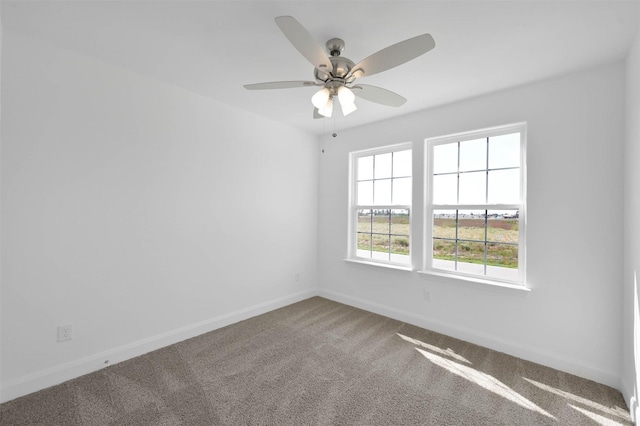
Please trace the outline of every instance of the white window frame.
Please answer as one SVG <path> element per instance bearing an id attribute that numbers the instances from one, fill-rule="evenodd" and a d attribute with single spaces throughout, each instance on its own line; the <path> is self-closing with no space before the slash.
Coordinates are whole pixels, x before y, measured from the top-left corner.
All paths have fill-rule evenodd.
<path id="1" fill-rule="evenodd" d="M 411 271 L 413 270 L 412 249 L 413 243 L 413 195 L 411 204 L 367 205 L 357 205 L 358 194 L 357 192 L 358 158 L 377 155 L 406 150 L 411 150 L 412 160 L 412 173 L 411 177 L 413 189 L 414 174 L 413 167 L 414 159 L 413 144 L 409 142 L 353 152 L 349 153 L 349 183 L 350 181 L 349 191 L 348 255 L 346 260 L 348 261 Z M 358 246 L 357 242 L 358 226 L 358 209 L 387 210 L 405 209 L 409 210 L 409 264 L 396 262 L 388 260 L 360 257 L 357 253 Z"/>
<path id="2" fill-rule="evenodd" d="M 423 253 L 424 253 L 423 268 L 420 272 L 440 276 L 507 287 L 526 289 L 526 186 L 526 150 L 527 128 L 526 123 L 517 123 L 515 124 L 425 139 L 425 168 L 424 185 L 425 191 Z M 520 202 L 516 204 L 458 204 L 434 205 L 432 200 L 433 190 L 433 146 L 508 134 L 520 132 Z M 438 268 L 433 266 L 433 210 L 457 210 L 501 210 L 518 209 L 519 213 L 518 268 L 518 279 L 509 279 Z"/>

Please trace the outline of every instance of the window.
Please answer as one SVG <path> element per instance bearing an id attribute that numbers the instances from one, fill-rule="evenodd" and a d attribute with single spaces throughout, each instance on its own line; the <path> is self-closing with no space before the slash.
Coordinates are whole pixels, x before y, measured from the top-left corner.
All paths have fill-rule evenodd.
<path id="1" fill-rule="evenodd" d="M 426 173 L 425 268 L 427 272 L 470 277 L 477 279 L 524 285 L 525 238 L 525 124 L 521 124 L 426 140 Z"/>
<path id="2" fill-rule="evenodd" d="M 349 259 L 403 266 L 411 266 L 411 231 L 412 171 L 412 153 L 410 143 L 373 150 L 351 153 L 351 182 Z"/>

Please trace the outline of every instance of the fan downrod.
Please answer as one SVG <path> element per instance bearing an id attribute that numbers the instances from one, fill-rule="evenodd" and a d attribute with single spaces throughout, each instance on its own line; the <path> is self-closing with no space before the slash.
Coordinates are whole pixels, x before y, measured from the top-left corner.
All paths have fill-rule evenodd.
<path id="1" fill-rule="evenodd" d="M 345 42 L 341 39 L 337 38 L 332 38 L 326 42 L 326 47 L 331 57 L 338 56 L 342 55 L 341 54 L 344 50 L 345 46 Z"/>

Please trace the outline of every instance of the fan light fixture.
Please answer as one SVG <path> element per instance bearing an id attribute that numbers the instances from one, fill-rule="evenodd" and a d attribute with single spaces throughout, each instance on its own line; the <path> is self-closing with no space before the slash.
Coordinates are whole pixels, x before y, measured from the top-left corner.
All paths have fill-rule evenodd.
<path id="1" fill-rule="evenodd" d="M 387 47 L 356 63 L 341 55 L 346 44 L 340 38 L 332 38 L 326 42 L 326 51 L 298 21 L 291 16 L 279 16 L 274 19 L 284 35 L 291 43 L 314 67 L 314 81 L 280 81 L 250 84 L 243 86 L 249 90 L 282 89 L 316 86 L 322 88 L 312 96 L 311 101 L 314 106 L 313 118 L 331 117 L 333 110 L 333 100 L 337 96 L 344 116 L 356 111 L 354 88 L 359 98 L 390 107 L 401 107 L 406 101 L 405 97 L 386 89 L 365 84 L 353 85 L 357 79 L 385 71 L 417 58 L 435 47 L 435 42 L 430 34 L 422 34 Z"/>
<path id="2" fill-rule="evenodd" d="M 333 99 L 336 93 L 342 109 L 343 113 L 345 116 L 357 110 L 355 103 L 355 95 L 350 89 L 345 86 L 339 86 L 336 92 L 326 87 L 323 88 L 317 92 L 312 96 L 311 101 L 315 108 L 317 108 L 319 114 L 325 117 L 331 117 L 333 110 Z"/>

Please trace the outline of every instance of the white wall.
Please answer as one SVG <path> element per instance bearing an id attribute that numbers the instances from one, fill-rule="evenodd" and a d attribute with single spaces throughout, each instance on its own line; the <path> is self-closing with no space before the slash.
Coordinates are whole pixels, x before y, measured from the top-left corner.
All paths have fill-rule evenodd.
<path id="1" fill-rule="evenodd" d="M 316 137 L 211 100 L 5 30 L 2 55 L 2 101 L 3 113 L 1 167 L 2 237 L 2 397 L 4 401 L 103 366 L 107 358 L 112 363 L 179 340 L 316 294 L 316 270 L 318 142 Z M 74 340 L 56 343 L 56 326 L 72 323 Z"/>
<path id="2" fill-rule="evenodd" d="M 0 10 L 0 92 L 1 94 L 2 80 L 2 75 L 1 71 L 2 67 L 2 46 L 3 30 L 1 12 L 1 7 Z M 1 259 L 2 257 L 1 252 L 2 242 L 0 237 L 0 307 L 2 302 L 2 264 Z M 0 165 L 1 163 L 2 141 L 2 117 L 1 113 L 2 107 L 2 100 L 0 96 Z M 2 213 L 1 204 L 2 197 L 1 196 L 2 189 L 1 180 L 1 172 L 0 174 L 0 236 L 1 236 L 2 221 L 1 217 Z M 1 366 L 2 362 L 2 353 L 1 349 L 2 343 L 1 332 L 0 334 L 0 384 L 2 383 L 2 370 Z M 2 394 L 2 386 L 0 385 L 0 401 L 3 401 Z M 2 329 L 2 319 L 0 314 L 0 332 Z"/>
<path id="3" fill-rule="evenodd" d="M 320 158 L 319 231 L 319 265 L 322 294 L 332 298 L 614 386 L 620 388 L 622 265 L 622 205 L 624 118 L 624 64 L 613 64 L 413 114 L 362 128 L 340 132 L 337 138 L 324 138 L 322 144 L 325 151 Z M 512 290 L 344 262 L 347 248 L 348 152 L 373 147 L 409 141 L 414 143 L 414 226 L 413 260 L 419 266 L 421 257 L 422 209 L 424 138 L 519 122 L 528 122 L 528 180 L 527 277 L 531 292 Z M 430 289 L 432 302 L 422 300 L 423 287 Z"/>
<path id="4" fill-rule="evenodd" d="M 624 151 L 625 156 L 624 197 L 624 210 L 625 214 L 624 227 L 624 248 L 625 252 L 624 265 L 623 328 L 623 354 L 622 389 L 632 414 L 632 417 L 637 424 L 640 420 L 640 409 L 638 405 L 640 397 L 640 288 L 640 223 L 640 172 L 639 168 L 640 160 L 640 29 L 636 36 L 634 44 L 627 59 L 626 70 L 626 137 Z"/>

